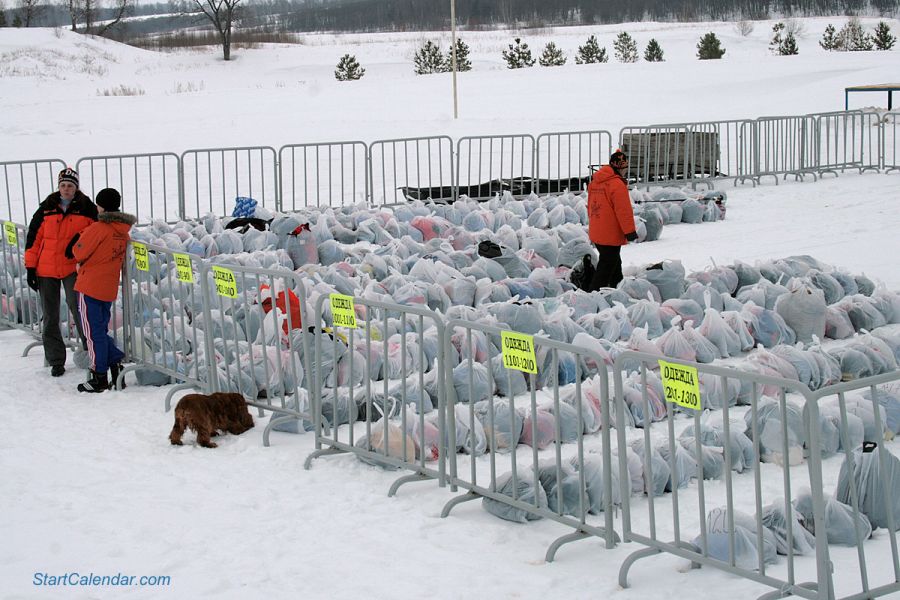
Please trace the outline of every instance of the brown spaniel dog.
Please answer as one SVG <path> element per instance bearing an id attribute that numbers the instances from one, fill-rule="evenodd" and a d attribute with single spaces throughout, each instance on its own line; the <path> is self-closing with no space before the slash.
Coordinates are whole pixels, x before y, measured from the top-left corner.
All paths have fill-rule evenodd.
<path id="1" fill-rule="evenodd" d="M 203 447 L 214 448 L 218 445 L 211 441 L 210 437 L 217 435 L 220 430 L 236 435 L 243 433 L 254 426 L 253 419 L 241 394 L 235 393 L 214 393 L 209 395 L 199 394 L 189 394 L 180 399 L 175 409 L 175 422 L 169 438 L 172 445 L 182 445 L 182 435 L 187 427 L 197 433 L 197 443 Z"/>

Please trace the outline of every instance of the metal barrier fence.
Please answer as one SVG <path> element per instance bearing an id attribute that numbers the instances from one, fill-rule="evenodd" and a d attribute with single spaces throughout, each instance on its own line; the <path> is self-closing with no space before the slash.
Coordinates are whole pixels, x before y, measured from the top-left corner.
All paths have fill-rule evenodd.
<path id="1" fill-rule="evenodd" d="M 316 334 L 313 397 L 318 400 L 314 410 L 315 451 L 307 458 L 305 465 L 308 470 L 315 458 L 338 453 L 351 453 L 368 462 L 413 472 L 396 480 L 388 491 L 392 497 L 403 483 L 435 479 L 443 487 L 445 480 L 446 448 L 439 432 L 444 432 L 445 385 L 443 379 L 444 356 L 441 341 L 444 331 L 443 321 L 436 312 L 417 306 L 406 306 L 354 297 L 351 302 L 356 315 L 355 327 L 341 326 Z M 335 324 L 328 295 L 323 295 L 317 300 L 314 311 L 316 323 Z"/>
<path id="2" fill-rule="evenodd" d="M 530 134 L 514 134 L 493 136 L 469 136 L 460 138 L 457 143 L 456 168 L 457 183 L 456 198 L 463 195 L 473 198 L 488 198 L 507 190 L 515 196 L 531 194 L 531 182 L 534 177 L 534 159 L 535 139 Z"/>
<path id="3" fill-rule="evenodd" d="M 199 217 L 206 213 L 231 214 L 237 197 L 246 196 L 273 210 L 295 210 L 311 206 L 330 206 L 367 201 L 373 205 L 393 205 L 414 198 L 451 201 L 461 195 L 484 199 L 507 190 L 516 197 L 534 193 L 554 193 L 583 186 L 592 166 L 603 163 L 612 149 L 612 135 L 606 131 L 540 133 L 536 139 L 528 134 L 460 137 L 456 144 L 447 136 L 378 140 L 368 145 L 361 141 L 331 142 L 285 145 L 278 152 L 267 146 L 187 150 L 179 156 L 169 152 L 80 158 L 76 163 L 85 191 L 94 195 L 100 186 L 122 187 L 124 205 L 144 222 L 158 218 L 170 221 Z M 758 183 L 762 176 L 801 178 L 848 169 L 900 171 L 900 142 L 896 112 L 883 115 L 863 110 L 806 115 L 627 127 L 619 131 L 618 144 L 630 156 L 629 180 L 640 185 L 710 185 L 721 179 Z M 37 203 L 56 188 L 56 173 L 66 165 L 60 158 L 0 163 L 0 192 L 6 196 L 8 219 L 27 223 Z"/>
<path id="4" fill-rule="evenodd" d="M 684 409 L 691 422 L 676 439 L 676 412 L 659 383 L 650 382 L 649 372 L 657 365 L 658 356 L 628 351 L 617 357 L 614 367 L 620 483 L 623 499 L 623 540 L 645 546 L 624 560 L 619 577 L 620 586 L 628 587 L 628 571 L 637 560 L 665 552 L 699 564 L 716 568 L 776 589 L 764 598 L 787 595 L 830 600 L 836 597 L 826 524 L 826 502 L 822 464 L 823 454 L 837 453 L 852 462 L 855 444 L 863 439 L 851 441 L 843 391 L 869 386 L 874 406 L 878 406 L 875 386 L 900 379 L 900 371 L 812 392 L 799 382 L 721 367 L 665 359 L 673 364 L 695 368 L 699 374 L 726 389 L 737 385 L 751 406 L 743 417 L 748 422 L 749 440 L 735 424 L 731 413 L 741 410 L 722 402 L 721 426 L 711 426 L 700 410 Z M 633 441 L 630 448 L 638 452 L 642 464 L 646 502 L 628 495 L 628 443 L 624 415 L 627 409 L 622 372 L 636 363 L 640 365 L 640 399 L 629 400 L 645 415 L 653 414 L 653 407 L 665 402 L 667 439 L 652 431 L 653 425 L 645 421 L 642 438 Z M 860 481 L 850 472 L 849 483 L 862 589 L 848 592 L 847 598 L 872 598 L 900 590 L 900 568 L 892 517 L 888 517 L 894 578 L 871 586 L 859 524 L 861 515 L 855 490 Z M 819 412 L 821 400 L 839 393 L 839 411 Z M 853 587 L 849 574 L 838 583 L 841 594 Z M 888 451 L 882 447 L 879 453 L 882 474 L 888 473 L 885 461 Z M 685 522 L 700 529 L 696 538 L 685 535 Z M 875 410 L 875 431 L 883 431 L 880 410 Z M 800 395 L 802 406 L 788 400 L 787 393 Z M 887 486 L 881 486 L 881 501 L 889 502 Z M 801 523 L 801 518 L 819 534 L 813 537 Z M 797 491 L 801 484 L 809 485 L 809 494 Z M 706 484 L 708 479 L 724 479 L 724 483 Z M 753 471 L 736 478 L 734 472 Z M 780 556 L 786 557 L 786 564 L 777 564 Z M 642 519 L 634 518 L 641 507 Z"/>
<path id="5" fill-rule="evenodd" d="M 66 163 L 62 159 L 51 158 L 17 162 L 8 162 L 0 163 L 0 188 L 6 195 L 7 220 L 19 223 L 28 223 L 40 202 L 48 195 L 57 190 L 57 173 L 66 167 Z"/>
<path id="6" fill-rule="evenodd" d="M 735 184 L 750 180 L 755 186 L 758 181 L 752 170 L 752 139 L 741 136 L 741 129 L 748 120 L 725 120 L 690 124 L 694 145 L 691 149 L 692 171 L 696 180 L 701 178 L 704 182 L 721 179 L 733 179 Z"/>
<path id="7" fill-rule="evenodd" d="M 870 170 L 878 172 L 879 164 L 880 125 L 877 114 L 860 111 L 844 111 L 809 115 L 815 119 L 816 133 L 816 161 L 815 166 L 820 176 L 824 173 L 831 173 L 837 176 L 837 170 L 856 169 L 861 173 Z"/>
<path id="8" fill-rule="evenodd" d="M 503 348 L 505 331 L 497 327 L 460 320 L 452 320 L 447 323 L 444 336 L 445 374 L 448 389 L 446 437 L 467 454 L 465 459 L 452 450 L 448 455 L 451 491 L 461 488 L 467 492 L 449 501 L 441 513 L 445 518 L 456 505 L 481 498 L 523 515 L 523 519 L 546 518 L 573 528 L 574 532 L 558 538 L 547 548 L 546 561 L 552 561 L 562 544 L 593 536 L 601 537 L 611 549 L 619 540 L 613 528 L 614 493 L 611 475 L 613 471 L 610 440 L 607 372 L 605 366 L 598 369 L 600 398 L 588 399 L 583 388 L 584 360 L 604 366 L 603 359 L 590 350 L 539 336 L 532 336 L 536 364 L 531 364 L 526 380 L 522 372 L 505 367 L 503 354 L 493 348 Z M 585 452 L 585 430 L 601 432 L 600 461 L 591 460 Z M 516 397 L 527 391 L 529 400 L 523 403 L 529 411 L 521 425 L 517 420 Z M 552 444 L 554 457 L 544 464 L 539 461 L 539 446 Z M 458 353 L 465 377 L 460 377 L 448 357 Z M 531 445 L 530 451 L 523 452 L 518 445 L 520 428 L 523 442 Z M 563 429 L 564 413 L 574 413 L 574 420 Z M 549 413 L 538 407 L 538 387 L 543 389 L 541 405 L 549 407 Z M 603 511 L 602 525 L 588 517 Z M 570 384 L 570 395 L 563 401 L 561 388 Z M 508 463 L 509 473 L 497 473 L 501 463 Z M 550 486 L 545 503 L 538 489 Z M 587 426 L 586 413 L 596 422 Z M 573 447 L 564 446 L 563 439 L 574 442 Z M 483 419 L 476 418 L 476 411 L 486 413 Z M 478 458 L 485 452 L 488 465 Z M 484 439 L 479 443 L 478 433 L 482 428 Z M 505 399 L 495 398 L 495 388 Z M 508 451 L 508 461 L 499 456 Z M 524 453 L 526 463 L 518 464 Z"/>
<path id="9" fill-rule="evenodd" d="M 591 131 L 559 132 L 541 134 L 537 137 L 535 156 L 535 175 L 537 182 L 534 191 L 539 194 L 560 193 L 566 190 L 578 192 L 585 188 L 591 175 L 590 167 L 606 162 L 612 151 L 612 134 L 607 131 Z"/>
<path id="10" fill-rule="evenodd" d="M 752 130 L 754 155 L 754 173 L 757 178 L 773 176 L 777 185 L 779 176 L 793 175 L 798 179 L 802 179 L 806 175 L 811 175 L 815 181 L 817 177 L 816 172 L 816 122 L 812 116 L 773 116 L 759 118 L 754 121 Z"/>
<path id="11" fill-rule="evenodd" d="M 368 150 L 366 144 L 360 141 L 301 144 L 283 146 L 278 153 L 280 182 L 279 191 L 279 210 L 292 211 L 311 206 L 320 207 L 364 203 L 371 197 L 368 187 Z"/>
<path id="12" fill-rule="evenodd" d="M 900 113 L 895 112 L 891 112 L 884 115 L 881 125 L 882 136 L 880 148 L 881 166 L 888 173 L 895 171 L 900 171 Z"/>
<path id="13" fill-rule="evenodd" d="M 0 245 L 0 259 L 2 259 L 3 270 L 0 279 L 0 293 L 2 293 L 2 306 L 0 306 L 0 323 L 7 327 L 23 330 L 40 340 L 42 312 L 39 294 L 27 285 L 26 278 L 24 256 L 27 231 L 24 226 L 8 221 L 4 222 L 3 241 Z"/>
<path id="14" fill-rule="evenodd" d="M 448 136 L 436 136 L 385 140 L 379 140 L 370 144 L 368 152 L 371 201 L 374 206 L 406 203 L 409 198 L 424 200 L 451 201 L 456 197 L 454 187 L 456 182 L 453 159 L 453 140 Z"/>
<path id="15" fill-rule="evenodd" d="M 114 156 L 101 156 L 80 158 L 76 164 L 80 189 L 92 199 L 101 189 L 111 187 L 120 191 L 122 195 L 122 210 L 136 216 L 140 224 L 159 219 L 169 222 L 177 221 L 180 217 L 179 191 L 180 187 L 180 159 L 176 153 L 156 153 Z"/>
<path id="16" fill-rule="evenodd" d="M 206 333 L 203 329 L 203 323 L 209 323 L 207 302 L 203 299 L 210 297 L 201 274 L 202 259 L 195 255 L 173 251 L 165 247 L 137 242 L 131 242 L 126 258 L 122 302 L 126 334 L 122 347 L 127 360 L 134 361 L 122 370 L 117 384 L 121 384 L 127 372 L 142 370 L 142 378 L 149 371 L 158 373 L 162 378 L 142 380 L 161 385 L 167 383 L 169 378 L 179 382 L 165 396 L 165 410 L 169 411 L 172 396 L 180 390 L 194 387 L 206 393 L 211 390 L 206 367 Z"/>
<path id="17" fill-rule="evenodd" d="M 183 218 L 198 218 L 209 211 L 221 215 L 230 215 L 235 208 L 235 197 L 252 197 L 262 206 L 274 210 L 278 208 L 278 179 L 277 156 L 275 149 L 267 146 L 243 147 L 186 150 L 181 156 L 181 202 L 180 213 Z"/>
<path id="18" fill-rule="evenodd" d="M 272 268 L 266 269 L 203 261 L 199 265 L 199 275 L 207 290 L 204 320 L 208 369 L 215 369 L 215 375 L 207 375 L 211 391 L 241 392 L 249 405 L 257 407 L 261 417 L 266 410 L 273 413 L 263 435 L 264 445 L 268 446 L 271 431 L 292 422 L 298 428 L 300 420 L 310 421 L 309 398 L 310 357 L 309 334 L 305 333 L 304 326 L 307 322 L 305 289 L 299 277 L 290 270 Z"/>

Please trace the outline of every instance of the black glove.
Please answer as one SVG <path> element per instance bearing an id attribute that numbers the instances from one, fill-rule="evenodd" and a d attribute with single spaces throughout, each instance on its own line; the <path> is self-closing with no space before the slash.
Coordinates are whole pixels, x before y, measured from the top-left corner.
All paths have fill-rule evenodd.
<path id="1" fill-rule="evenodd" d="M 637 231 L 626 234 L 625 233 L 625 237 L 628 242 L 633 242 L 637 240 L 639 238 L 636 232 Z"/>
<path id="2" fill-rule="evenodd" d="M 27 273 L 26 280 L 28 285 L 32 290 L 37 291 L 38 289 L 38 278 L 36 268 L 32 267 L 26 269 Z"/>
<path id="3" fill-rule="evenodd" d="M 65 249 L 64 253 L 65 257 L 70 259 L 74 259 L 73 249 L 75 244 L 77 243 L 80 237 L 80 233 L 76 233 L 71 239 Z"/>

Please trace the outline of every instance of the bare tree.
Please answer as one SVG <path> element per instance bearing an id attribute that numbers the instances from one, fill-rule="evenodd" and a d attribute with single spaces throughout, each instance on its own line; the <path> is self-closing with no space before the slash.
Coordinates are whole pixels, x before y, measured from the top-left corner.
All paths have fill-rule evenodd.
<path id="1" fill-rule="evenodd" d="M 202 12 L 213 25 L 219 35 L 223 50 L 223 57 L 226 61 L 230 60 L 230 53 L 232 29 L 233 24 L 239 13 L 239 5 L 242 0 L 191 0 L 192 4 L 201 12 Z"/>
<path id="2" fill-rule="evenodd" d="M 753 32 L 754 28 L 754 23 L 749 20 L 742 19 L 735 22 L 734 29 L 737 33 L 743 37 L 747 37 Z"/>
<path id="3" fill-rule="evenodd" d="M 785 35 L 792 35 L 796 38 L 801 38 L 806 36 L 806 27 L 803 22 L 792 18 L 790 18 L 785 21 Z"/>
<path id="4" fill-rule="evenodd" d="M 23 26 L 27 27 L 31 26 L 32 22 L 38 18 L 43 12 L 46 7 L 44 4 L 40 3 L 40 0 L 19 0 L 19 7 Z"/>
<path id="5" fill-rule="evenodd" d="M 96 34 L 102 36 L 115 27 L 121 22 L 123 18 L 129 15 L 133 12 L 134 0 L 115 0 L 115 5 L 113 8 L 114 11 L 110 18 L 97 30 Z"/>
<path id="6" fill-rule="evenodd" d="M 69 13 L 71 24 L 71 31 L 77 31 L 77 24 L 79 20 L 81 20 L 83 11 L 82 0 L 64 0 L 61 4 Z"/>
<path id="7" fill-rule="evenodd" d="M 83 32 L 88 34 L 103 35 L 121 23 L 123 18 L 133 13 L 135 0 L 113 0 L 112 13 L 109 18 L 103 19 L 102 25 L 97 26 L 98 16 L 102 8 L 100 0 L 62 0 L 61 5 L 68 11 L 71 23 L 71 31 L 78 31 L 79 22 L 84 23 Z"/>

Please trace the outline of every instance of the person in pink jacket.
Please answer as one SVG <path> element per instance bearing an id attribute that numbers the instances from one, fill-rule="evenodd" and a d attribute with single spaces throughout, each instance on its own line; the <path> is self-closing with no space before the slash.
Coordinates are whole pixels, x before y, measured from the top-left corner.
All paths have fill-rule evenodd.
<path id="1" fill-rule="evenodd" d="M 637 236 L 632 207 L 626 181 L 624 177 L 628 167 L 627 157 L 620 149 L 610 156 L 609 164 L 605 165 L 594 174 L 588 186 L 588 194 L 589 238 L 599 252 L 599 259 L 590 287 L 591 291 L 606 287 L 615 287 L 623 280 L 621 254 L 621 247 L 631 241 L 635 241 Z"/>

